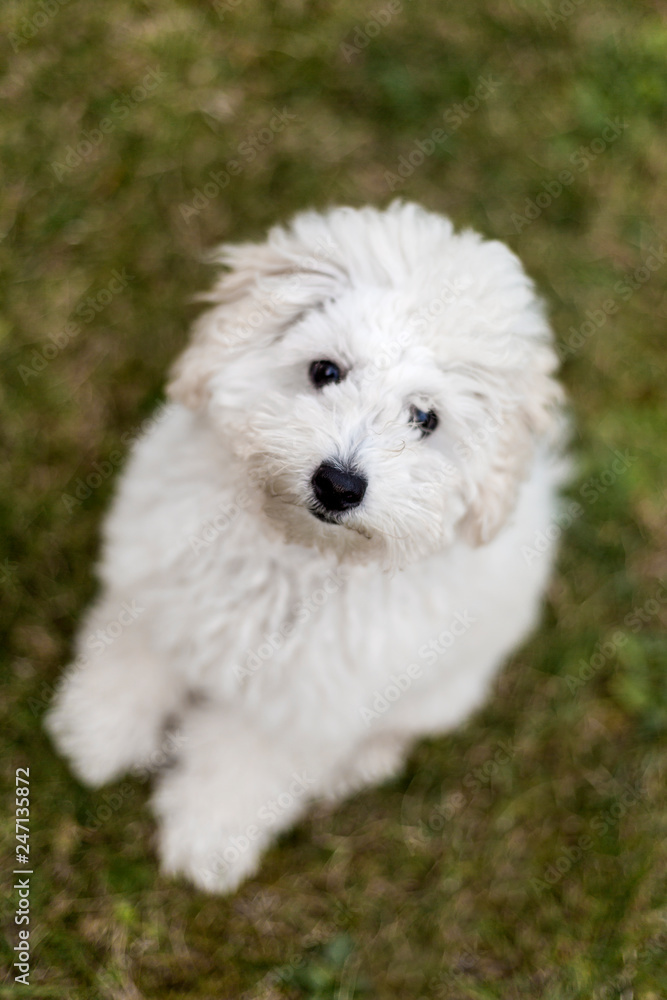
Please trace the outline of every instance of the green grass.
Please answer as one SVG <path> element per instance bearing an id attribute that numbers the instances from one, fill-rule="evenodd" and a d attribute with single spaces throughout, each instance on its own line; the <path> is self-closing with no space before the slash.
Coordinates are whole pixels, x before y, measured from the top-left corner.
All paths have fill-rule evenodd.
<path id="1" fill-rule="evenodd" d="M 667 659 L 664 636 L 667 605 L 655 599 L 667 567 L 665 352 L 667 262 L 631 278 L 662 240 L 661 221 L 667 217 L 666 28 L 653 3 L 625 0 L 578 3 L 408 0 L 359 51 L 350 52 L 372 14 L 390 4 L 291 0 L 283 3 L 110 0 L 104 4 L 4 0 L 1 16 L 4 42 L 0 270 L 2 281 L 1 495 L 2 671 L 3 870 L 12 886 L 14 768 L 31 767 L 32 972 L 29 990 L 7 975 L 0 996 L 79 1000 L 375 997 L 483 1000 L 667 997 Z M 417 747 L 402 778 L 329 812 L 318 811 L 270 851 L 258 877 L 229 899 L 209 897 L 157 876 L 146 786 L 129 782 L 94 793 L 80 788 L 54 753 L 39 724 L 52 686 L 66 662 L 78 616 L 91 596 L 98 529 L 129 440 L 159 401 L 166 368 L 183 345 L 194 310 L 189 301 L 212 277 L 198 257 L 216 241 L 248 239 L 302 206 L 388 201 L 399 193 L 510 243 L 547 296 L 564 359 L 563 376 L 572 400 L 578 472 L 570 493 L 581 509 L 567 529 L 540 630 L 504 669 L 484 709 L 461 731 Z M 400 185 L 386 179 L 436 128 L 449 134 Z M 244 169 L 193 214 L 194 193 L 237 157 Z M 107 118 L 102 141 L 68 169 L 65 157 Z M 10 964 L 17 894 L 9 889 L 1 905 Z M 473 95 L 482 77 L 493 84 L 457 128 L 455 106 Z M 296 117 L 262 144 L 274 107 Z M 113 270 L 127 274 L 126 287 L 105 302 Z M 239 147 L 250 137 L 263 146 L 251 162 Z M 630 454 L 621 473 L 612 473 L 613 449 Z M 133 91 L 152 68 L 152 92 Z M 608 118 L 629 125 L 605 134 Z"/>

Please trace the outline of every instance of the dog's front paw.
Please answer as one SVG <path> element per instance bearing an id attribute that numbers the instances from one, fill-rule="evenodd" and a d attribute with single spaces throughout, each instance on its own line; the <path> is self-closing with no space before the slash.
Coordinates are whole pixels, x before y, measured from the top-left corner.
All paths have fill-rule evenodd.
<path id="1" fill-rule="evenodd" d="M 82 685 L 77 685 L 76 675 L 69 684 L 65 686 L 45 717 L 45 727 L 61 754 L 67 759 L 73 772 L 82 783 L 92 787 L 97 787 L 117 778 L 133 763 L 135 752 L 141 752 L 136 748 L 141 732 L 138 726 L 134 727 L 135 743 L 128 742 L 120 727 L 109 723 L 108 700 L 96 703 L 86 698 Z"/>
<path id="2" fill-rule="evenodd" d="M 178 770 L 166 774 L 153 796 L 153 807 L 159 823 L 158 836 L 158 852 L 163 873 L 167 875 L 182 875 L 199 888 L 210 892 L 227 893 L 234 891 L 245 879 L 253 875 L 259 867 L 261 852 L 266 842 L 257 825 L 243 825 L 234 814 L 232 802 L 212 799 L 203 787 L 196 794 L 194 782 L 183 780 L 186 776 Z"/>
<path id="3" fill-rule="evenodd" d="M 198 887 L 214 892 L 230 892 L 257 870 L 262 852 L 281 831 L 293 825 L 317 790 L 318 780 L 315 774 L 304 768 L 301 756 L 282 754 L 252 728 L 242 715 L 237 718 L 211 703 L 192 707 L 183 720 L 184 749 L 174 767 L 162 773 L 152 799 L 152 806 L 158 822 L 159 852 L 164 873 L 184 875 Z"/>
<path id="4" fill-rule="evenodd" d="M 148 644 L 139 624 L 133 619 L 145 610 L 134 601 L 118 603 L 108 595 L 100 604 L 92 609 L 82 630 L 79 648 L 85 650 L 58 681 L 56 695 L 44 723 L 58 749 L 69 761 L 76 775 L 87 785 L 97 786 L 114 779 L 135 766 L 145 767 L 159 747 L 165 721 L 182 698 L 182 684 L 174 678 Z"/>
<path id="5" fill-rule="evenodd" d="M 178 816 L 162 822 L 158 836 L 158 850 L 163 874 L 173 876 L 182 875 L 198 888 L 213 893 L 232 893 L 245 880 L 255 874 L 259 867 L 261 856 L 261 846 L 251 841 L 246 832 L 218 828 L 214 830 L 194 830 L 186 817 Z"/>
<path id="6" fill-rule="evenodd" d="M 228 769 L 221 767 L 219 772 L 207 770 L 205 765 L 187 755 L 176 767 L 164 773 L 153 795 L 152 804 L 158 823 L 158 853 L 163 873 L 171 876 L 182 875 L 199 888 L 210 892 L 230 893 L 258 870 L 262 850 L 270 838 L 269 832 L 258 825 L 256 816 L 244 810 L 242 791 L 230 781 Z"/>
<path id="7" fill-rule="evenodd" d="M 158 746 L 164 710 L 156 698 L 145 708 L 149 695 L 144 696 L 139 683 L 132 685 L 116 684 L 95 665 L 82 670 L 72 670 L 66 675 L 57 695 L 45 718 L 45 727 L 58 749 L 69 762 L 74 774 L 86 785 L 97 787 L 115 779 L 134 766 L 145 766 Z"/>

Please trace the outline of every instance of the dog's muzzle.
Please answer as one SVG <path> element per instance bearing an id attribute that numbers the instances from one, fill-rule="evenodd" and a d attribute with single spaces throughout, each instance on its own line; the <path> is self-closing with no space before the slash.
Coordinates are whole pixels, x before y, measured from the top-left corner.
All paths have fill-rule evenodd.
<path id="1" fill-rule="evenodd" d="M 337 519 L 329 516 L 337 514 L 357 507 L 363 499 L 368 485 L 366 478 L 355 471 L 328 463 L 322 463 L 312 477 L 311 482 L 314 496 L 317 502 L 317 506 L 311 508 L 312 513 L 321 520 L 335 523 Z"/>

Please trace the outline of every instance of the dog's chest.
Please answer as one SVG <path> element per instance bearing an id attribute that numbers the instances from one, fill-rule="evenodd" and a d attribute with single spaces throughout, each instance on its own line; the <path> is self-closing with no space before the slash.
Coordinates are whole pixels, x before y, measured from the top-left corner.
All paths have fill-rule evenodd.
<path id="1" fill-rule="evenodd" d="M 420 648 L 446 627 L 458 609 L 450 585 L 433 564 L 420 572 L 412 570 L 387 574 L 375 566 L 349 566 L 292 546 L 237 539 L 234 545 L 228 536 L 226 543 L 199 555 L 192 573 L 182 578 L 177 592 L 165 601 L 161 593 L 159 635 L 178 656 L 192 683 L 226 697 L 241 693 L 251 702 L 284 697 L 286 690 L 299 690 L 301 698 L 311 688 L 313 697 L 340 697 L 345 689 L 354 703 L 393 671 L 415 662 L 429 668 Z M 180 609 L 178 616 L 168 612 L 169 606 Z"/>

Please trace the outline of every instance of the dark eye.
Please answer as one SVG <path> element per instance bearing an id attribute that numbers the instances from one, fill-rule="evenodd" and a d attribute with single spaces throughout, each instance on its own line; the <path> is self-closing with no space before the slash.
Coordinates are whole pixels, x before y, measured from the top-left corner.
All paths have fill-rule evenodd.
<path id="1" fill-rule="evenodd" d="M 319 360 L 311 363 L 309 370 L 309 374 L 311 382 L 317 389 L 331 383 L 340 383 L 342 376 L 340 368 L 336 363 L 329 360 Z"/>
<path id="2" fill-rule="evenodd" d="M 413 405 L 410 410 L 411 418 L 410 422 L 421 429 L 422 436 L 426 436 L 434 431 L 438 425 L 439 419 L 435 411 L 431 410 L 426 412 L 421 410 Z"/>

